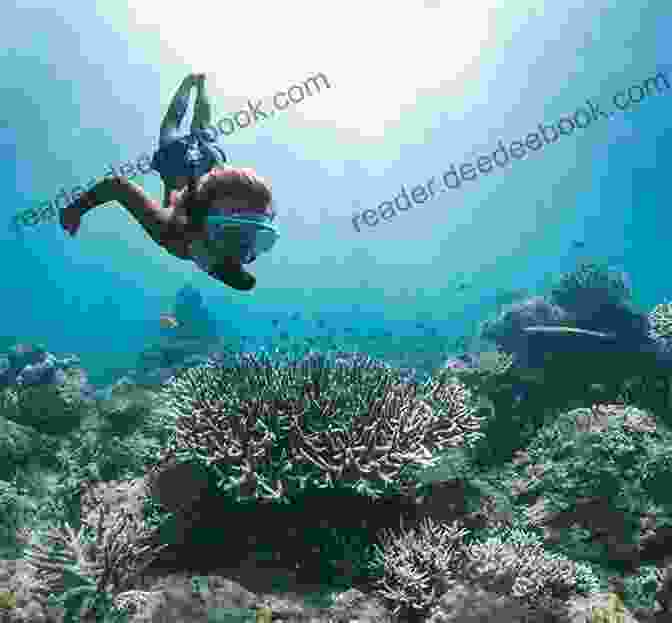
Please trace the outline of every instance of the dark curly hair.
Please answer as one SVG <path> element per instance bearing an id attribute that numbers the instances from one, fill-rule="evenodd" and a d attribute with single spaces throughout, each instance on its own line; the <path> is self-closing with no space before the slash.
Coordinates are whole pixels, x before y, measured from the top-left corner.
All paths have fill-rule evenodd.
<path id="1" fill-rule="evenodd" d="M 247 201 L 250 214 L 265 215 L 272 220 L 275 216 L 274 205 L 271 188 L 268 182 L 261 177 L 251 168 L 222 166 L 214 167 L 211 171 L 199 178 L 186 190 L 182 193 L 178 200 L 178 204 L 182 204 L 190 218 L 193 226 L 199 228 L 203 226 L 209 208 L 213 201 L 219 198 L 228 197 Z"/>

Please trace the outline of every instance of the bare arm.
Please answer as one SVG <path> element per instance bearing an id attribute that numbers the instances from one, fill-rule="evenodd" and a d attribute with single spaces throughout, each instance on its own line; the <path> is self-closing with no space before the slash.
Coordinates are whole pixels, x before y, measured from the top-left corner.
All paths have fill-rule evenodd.
<path id="1" fill-rule="evenodd" d="M 164 247 L 168 237 L 174 238 L 176 228 L 173 216 L 173 210 L 170 205 L 165 209 L 145 192 L 143 188 L 124 177 L 112 177 L 101 180 L 64 210 L 78 211 L 80 217 L 96 207 L 114 201 L 119 201 L 141 225 L 154 241 Z"/>
<path id="2" fill-rule="evenodd" d="M 88 191 L 82 194 L 75 202 L 80 204 L 82 215 L 96 207 L 113 201 L 117 201 L 126 207 L 136 217 L 149 211 L 159 213 L 157 203 L 138 185 L 124 177 L 110 177 L 102 180 L 96 184 Z"/>

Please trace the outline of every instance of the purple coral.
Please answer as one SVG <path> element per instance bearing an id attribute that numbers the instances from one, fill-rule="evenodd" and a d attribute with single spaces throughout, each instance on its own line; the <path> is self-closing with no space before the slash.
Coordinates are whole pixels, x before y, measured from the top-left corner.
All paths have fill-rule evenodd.
<path id="1" fill-rule="evenodd" d="M 38 359 L 36 356 L 29 360 L 34 363 L 25 363 L 25 358 L 22 366 L 13 368 L 14 376 L 14 382 L 19 385 L 27 386 L 46 385 L 50 384 L 55 385 L 63 384 L 66 380 L 65 370 L 69 370 L 80 365 L 80 359 L 74 355 L 67 356 L 63 358 L 58 358 L 54 355 L 43 350 Z M 14 361 L 18 364 L 18 359 Z"/>
<path id="2" fill-rule="evenodd" d="M 443 368 L 446 371 L 454 372 L 463 371 L 469 369 L 473 369 L 478 367 L 478 356 L 472 353 L 465 353 L 449 359 L 444 363 Z"/>
<path id="3" fill-rule="evenodd" d="M 16 383 L 20 385 L 37 385 L 48 384 L 52 382 L 57 369 L 56 362 L 56 358 L 48 352 L 41 362 L 25 365 L 16 378 Z"/>

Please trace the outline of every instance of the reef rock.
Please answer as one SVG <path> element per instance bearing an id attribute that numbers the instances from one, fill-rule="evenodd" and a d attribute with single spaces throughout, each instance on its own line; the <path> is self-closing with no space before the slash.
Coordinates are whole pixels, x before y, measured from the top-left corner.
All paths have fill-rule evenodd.
<path id="1" fill-rule="evenodd" d="M 211 315 L 203 303 L 202 297 L 200 293 L 190 285 L 186 285 L 177 293 L 174 308 L 174 315 L 179 325 L 175 330 L 175 336 L 184 339 L 202 339 L 209 340 L 214 339 L 217 335 L 216 325 Z"/>
<path id="2" fill-rule="evenodd" d="M 217 358 L 220 347 L 220 343 L 202 339 L 182 339 L 165 337 L 161 342 L 150 347 L 140 355 L 138 365 L 133 376 L 137 383 L 152 387 L 163 384 L 171 377 L 186 369 L 204 364 L 213 359 Z"/>
<path id="3" fill-rule="evenodd" d="M 161 328 L 158 340 L 150 344 L 141 352 L 133 375 L 138 383 L 149 386 L 160 385 L 183 369 L 206 362 L 210 356 L 221 345 L 217 333 L 216 323 L 204 304 L 200 293 L 188 284 L 177 293 L 173 314 L 176 321 L 174 325 Z"/>
<path id="4" fill-rule="evenodd" d="M 254 592 L 247 587 L 245 581 L 240 581 L 221 575 L 227 571 L 198 575 L 183 573 L 173 573 L 145 581 L 147 589 L 128 596 L 128 601 L 138 602 L 137 615 L 131 619 L 130 623 L 170 621 L 183 621 L 191 623 L 207 623 L 214 621 L 253 620 L 259 608 L 266 607 L 271 610 L 273 621 L 299 621 L 307 623 L 333 623 L 337 621 L 365 623 L 391 623 L 391 618 L 379 601 L 355 589 L 327 594 L 325 587 L 313 586 L 312 590 L 325 592 L 325 596 L 308 594 L 309 587 L 296 587 L 292 590 L 268 592 L 262 589 Z M 270 576 L 261 569 L 256 572 L 265 580 Z"/>
<path id="5" fill-rule="evenodd" d="M 481 338 L 495 343 L 502 349 L 511 353 L 525 352 L 526 338 L 524 328 L 532 326 L 549 326 L 570 325 L 573 319 L 569 313 L 559 306 L 540 296 L 536 296 L 508 306 L 501 313 L 496 320 L 484 323 L 481 333 Z"/>
<path id="6" fill-rule="evenodd" d="M 26 383 L 18 384 L 14 390 L 17 397 L 17 408 L 11 419 L 15 418 L 18 423 L 31 427 L 44 434 L 58 435 L 70 432 L 79 426 L 83 421 L 95 415 L 95 403 L 92 390 L 84 370 L 74 367 L 66 370 L 59 370 L 54 374 L 49 383 L 30 384 Z"/>
<path id="7" fill-rule="evenodd" d="M 604 610 L 608 607 L 609 593 L 602 593 L 572 598 L 567 603 L 531 607 L 524 605 L 507 595 L 456 582 L 440 599 L 427 622 L 432 623 L 479 623 L 483 621 L 495 621 L 499 623 L 518 623 L 522 621 L 529 623 L 582 623 L 601 620 L 596 614 L 598 610 Z M 621 623 L 639 623 L 638 619 L 625 607 L 620 614 L 620 618 L 612 620 Z"/>
<path id="8" fill-rule="evenodd" d="M 29 426 L 22 425 L 4 416 L 6 412 L 3 408 L 0 412 L 0 480 L 9 480 L 17 466 L 27 464 L 37 457 L 39 453 L 44 452 L 48 446 L 45 437 Z"/>
<path id="9" fill-rule="evenodd" d="M 46 351 L 44 347 L 25 344 L 16 344 L 4 355 L 0 356 L 0 386 L 22 385 L 27 386 L 51 384 L 61 384 L 63 380 L 63 372 L 72 368 L 80 366 L 80 359 L 72 354 L 61 359 Z"/>
<path id="10" fill-rule="evenodd" d="M 99 394 L 97 400 L 97 408 L 102 421 L 103 429 L 121 435 L 126 435 L 131 433 L 146 421 L 155 405 L 156 394 L 145 387 L 141 387 L 129 379 L 124 377 L 111 386 L 105 389 L 104 393 Z"/>

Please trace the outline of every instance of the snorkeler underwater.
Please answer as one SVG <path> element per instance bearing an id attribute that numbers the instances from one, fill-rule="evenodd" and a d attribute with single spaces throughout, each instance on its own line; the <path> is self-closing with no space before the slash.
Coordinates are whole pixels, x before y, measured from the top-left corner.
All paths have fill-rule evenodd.
<path id="1" fill-rule="evenodd" d="M 666 150 L 672 131 L 671 13 L 664 4 L 641 0 L 626 3 L 542 2 L 534 10 L 502 0 L 477 0 L 455 7 L 439 0 L 345 7 L 337 3 L 263 3 L 255 8 L 194 2 L 183 6 L 129 0 L 93 11 L 65 2 L 54 9 L 3 7 L 5 88 L 0 145 L 6 217 L 0 344 L 0 620 L 16 623 L 280 621 L 386 623 L 672 621 L 672 296 L 667 274 L 672 216 L 667 208 Z"/>
<path id="2" fill-rule="evenodd" d="M 259 254 L 270 251 L 278 236 L 276 228 L 270 224 L 275 215 L 270 185 L 251 169 L 228 166 L 226 156 L 216 142 L 207 139 L 205 130 L 211 125 L 212 113 L 210 101 L 206 94 L 204 74 L 189 74 L 181 83 L 161 124 L 159 147 L 152 160 L 153 168 L 158 171 L 164 184 L 163 206 L 151 199 L 142 188 L 124 177 L 107 178 L 80 195 L 75 201 L 60 211 L 61 226 L 72 236 L 77 234 L 83 216 L 95 207 L 113 201 L 119 202 L 134 217 L 153 240 L 176 258 L 193 260 L 198 267 L 212 277 L 237 290 L 252 290 L 257 279 L 242 267 L 254 261 Z M 181 129 L 188 106 L 192 86 L 197 89 L 193 119 L 189 130 Z"/>

